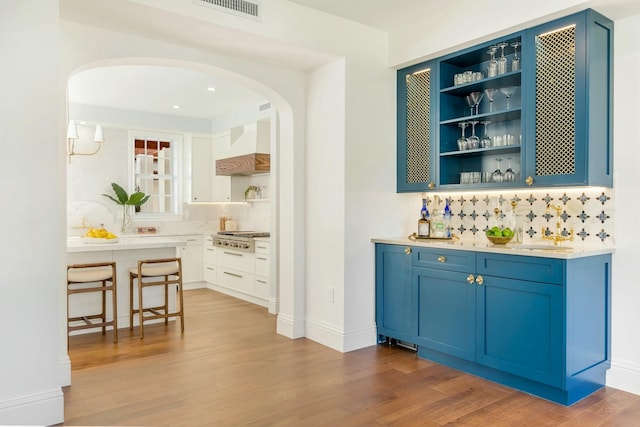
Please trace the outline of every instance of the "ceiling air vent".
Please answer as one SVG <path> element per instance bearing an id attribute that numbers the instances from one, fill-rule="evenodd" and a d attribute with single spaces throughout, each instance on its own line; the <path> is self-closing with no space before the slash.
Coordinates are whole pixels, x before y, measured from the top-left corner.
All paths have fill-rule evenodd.
<path id="1" fill-rule="evenodd" d="M 260 20 L 261 12 L 260 1 L 254 0 L 249 1 L 247 0 L 193 0 L 193 3 L 214 9 L 257 20 Z"/>

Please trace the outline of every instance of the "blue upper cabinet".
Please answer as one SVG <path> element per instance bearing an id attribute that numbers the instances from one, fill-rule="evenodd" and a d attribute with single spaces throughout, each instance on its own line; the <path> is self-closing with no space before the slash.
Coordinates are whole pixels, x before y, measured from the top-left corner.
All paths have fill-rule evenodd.
<path id="1" fill-rule="evenodd" d="M 525 181 L 527 185 L 540 186 L 581 185 L 612 186 L 612 124 L 613 22 L 592 10 L 587 10 L 531 29 L 526 31 L 525 42 L 528 47 L 523 58 L 523 66 L 527 76 L 526 89 L 526 152 Z"/>
<path id="2" fill-rule="evenodd" d="M 575 185 L 612 186 L 612 62 L 613 28 L 610 20 L 589 9 L 536 27 L 512 34 L 398 71 L 397 134 L 397 192 L 413 192 L 433 190 L 456 190 L 567 186 Z"/>
<path id="3" fill-rule="evenodd" d="M 436 61 L 429 61 L 397 71 L 397 192 L 418 192 L 436 188 L 435 138 L 436 130 L 435 120 L 437 108 L 436 102 L 437 76 Z"/>

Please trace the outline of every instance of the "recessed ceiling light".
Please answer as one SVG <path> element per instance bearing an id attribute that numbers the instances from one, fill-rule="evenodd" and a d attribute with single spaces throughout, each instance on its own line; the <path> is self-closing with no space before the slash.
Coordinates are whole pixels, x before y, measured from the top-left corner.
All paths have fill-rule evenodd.
<path id="1" fill-rule="evenodd" d="M 214 87 L 208 87 L 207 90 L 211 92 L 213 92 L 217 89 Z"/>
<path id="2" fill-rule="evenodd" d="M 176 109 L 180 109 L 180 105 L 173 105 L 173 107 L 171 108 Z"/>

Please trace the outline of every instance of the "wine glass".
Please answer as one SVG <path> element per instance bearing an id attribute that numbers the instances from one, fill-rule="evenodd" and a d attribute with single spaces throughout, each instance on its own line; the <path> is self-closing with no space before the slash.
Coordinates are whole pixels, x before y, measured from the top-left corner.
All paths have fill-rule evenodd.
<path id="1" fill-rule="evenodd" d="M 463 151 L 467 149 L 467 145 L 468 140 L 465 136 L 465 130 L 468 124 L 467 122 L 461 122 L 457 124 L 461 129 L 461 136 L 457 141 L 459 151 Z"/>
<path id="2" fill-rule="evenodd" d="M 497 47 L 501 49 L 501 57 L 497 59 L 497 72 L 500 76 L 500 74 L 505 74 L 507 71 L 507 59 L 504 55 L 504 48 L 508 46 L 508 43 L 504 42 L 497 44 Z"/>
<path id="3" fill-rule="evenodd" d="M 512 168 L 511 163 L 511 157 L 508 157 L 507 159 L 509 163 L 508 164 L 508 169 L 504 172 L 503 177 L 505 182 L 511 182 L 515 181 L 516 177 L 516 174 Z"/>
<path id="4" fill-rule="evenodd" d="M 496 170 L 493 172 L 492 177 L 492 182 L 503 182 L 503 178 L 504 178 L 502 171 L 500 169 L 500 164 L 502 160 L 501 158 L 496 158 L 497 166 Z"/>
<path id="5" fill-rule="evenodd" d="M 506 109 L 510 109 L 510 99 L 511 97 L 515 92 L 517 88 L 516 86 L 508 86 L 506 87 L 500 88 L 500 92 L 505 96 L 507 100 L 507 104 Z"/>
<path id="6" fill-rule="evenodd" d="M 488 65 L 487 72 L 487 76 L 490 77 L 494 77 L 498 74 L 497 69 L 498 71 L 498 66 L 497 62 L 495 58 L 495 54 L 497 51 L 497 47 L 495 46 L 491 46 L 487 52 L 490 56 L 490 59 Z"/>
<path id="7" fill-rule="evenodd" d="M 514 56 L 512 60 L 512 71 L 518 71 L 521 69 L 520 66 L 520 59 L 518 55 L 518 48 L 521 44 L 521 42 L 517 41 L 511 43 L 511 45 L 514 49 Z"/>
<path id="8" fill-rule="evenodd" d="M 471 117 L 474 113 L 474 109 L 475 103 L 472 97 L 471 98 L 471 94 L 469 94 L 465 96 L 465 99 L 470 109 L 470 115 Z"/>
<path id="9" fill-rule="evenodd" d="M 484 93 L 489 101 L 490 106 L 489 107 L 489 111 L 490 113 L 493 112 L 493 106 L 494 96 L 497 91 L 497 89 L 486 89 L 485 88 Z"/>
<path id="10" fill-rule="evenodd" d="M 489 121 L 483 121 L 480 123 L 484 125 L 484 134 L 481 140 L 480 141 L 480 147 L 483 148 L 487 148 L 491 147 L 492 143 L 491 137 L 488 136 L 487 130 L 488 124 L 492 123 Z"/>
<path id="11" fill-rule="evenodd" d="M 472 92 L 468 95 L 473 103 L 473 105 L 475 108 L 475 112 L 476 116 L 479 113 L 478 108 L 479 108 L 479 104 L 483 98 L 484 94 L 483 92 Z"/>
<path id="12" fill-rule="evenodd" d="M 473 120 L 469 122 L 471 124 L 472 130 L 472 134 L 467 140 L 467 145 L 469 149 L 478 149 L 479 147 L 479 138 L 476 136 L 475 131 L 475 125 L 480 122 L 477 120 Z"/>

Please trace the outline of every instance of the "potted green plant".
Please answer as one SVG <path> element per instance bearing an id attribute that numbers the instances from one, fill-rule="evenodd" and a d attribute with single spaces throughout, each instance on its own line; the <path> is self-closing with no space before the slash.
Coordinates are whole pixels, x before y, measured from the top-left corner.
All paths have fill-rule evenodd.
<path id="1" fill-rule="evenodd" d="M 115 198 L 108 194 L 103 194 L 103 196 L 107 197 L 119 205 L 123 206 L 123 222 L 121 231 L 124 233 L 130 231 L 132 219 L 131 216 L 131 207 L 138 207 L 146 203 L 150 196 L 142 192 L 137 191 L 129 195 L 122 187 L 115 183 L 110 183 L 117 198 Z"/>

